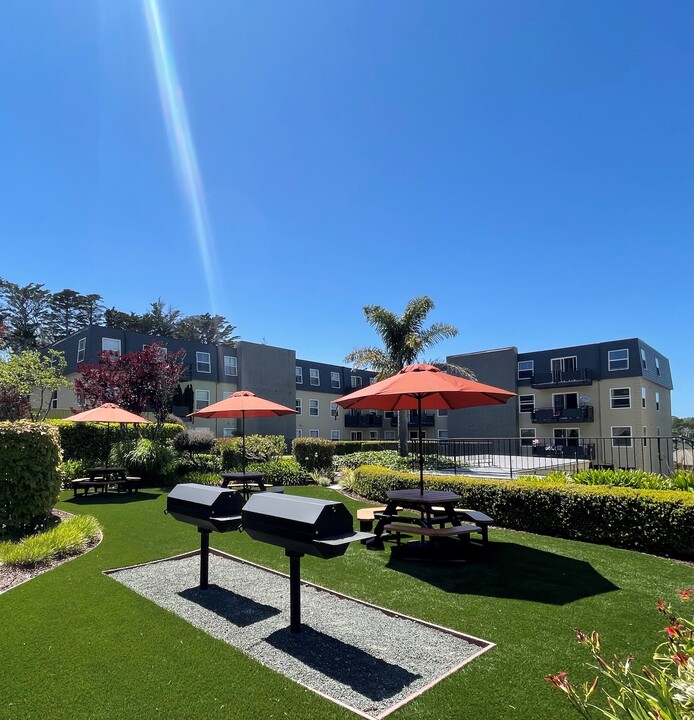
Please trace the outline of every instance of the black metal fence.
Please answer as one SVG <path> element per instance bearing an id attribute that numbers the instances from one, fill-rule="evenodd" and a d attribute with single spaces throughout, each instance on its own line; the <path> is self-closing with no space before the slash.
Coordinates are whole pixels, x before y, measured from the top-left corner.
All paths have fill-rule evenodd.
<path id="1" fill-rule="evenodd" d="M 435 466 L 450 467 L 452 461 L 455 473 L 462 468 L 512 477 L 524 474 L 546 474 L 556 469 L 571 472 L 590 468 L 613 469 L 638 469 L 670 476 L 678 469 L 693 469 L 694 438 L 672 437 L 622 437 L 568 438 L 548 440 L 509 438 L 455 438 L 435 440 L 422 439 L 424 453 Z M 410 454 L 417 455 L 419 451 L 418 440 L 410 440 Z"/>

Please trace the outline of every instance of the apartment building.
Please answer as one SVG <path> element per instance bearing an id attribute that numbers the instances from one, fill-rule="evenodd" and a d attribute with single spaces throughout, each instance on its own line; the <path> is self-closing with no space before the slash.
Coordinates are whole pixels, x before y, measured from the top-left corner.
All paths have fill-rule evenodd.
<path id="1" fill-rule="evenodd" d="M 672 383 L 668 359 L 638 338 L 520 353 L 515 347 L 449 356 L 447 362 L 471 369 L 480 381 L 518 393 L 518 398 L 504 405 L 449 411 L 426 411 L 422 418 L 423 436 L 428 439 L 465 438 L 518 438 L 520 446 L 584 446 L 589 438 L 611 438 L 616 446 L 630 444 L 640 437 L 671 436 L 670 394 Z M 374 372 L 297 358 L 294 350 L 241 341 L 235 346 L 213 346 L 92 325 L 53 345 L 66 354 L 68 376 L 75 379 L 80 362 L 97 362 L 99 350 L 125 353 L 139 350 L 151 343 L 160 343 L 168 353 L 184 348 L 186 368 L 174 412 L 182 417 L 226 397 L 241 388 L 298 410 L 296 416 L 248 419 L 246 433 L 283 434 L 289 443 L 293 437 L 317 437 L 336 440 L 397 440 L 396 413 L 342 410 L 332 401 L 375 380 Z M 195 420 L 195 426 L 208 427 L 219 437 L 232 436 L 237 429 L 236 419 Z M 79 407 L 79 400 L 69 388 L 59 391 L 53 402 L 56 414 L 69 414 L 69 407 Z M 418 420 L 414 411 L 408 417 L 409 437 L 416 438 Z"/>
<path id="2" fill-rule="evenodd" d="M 632 447 L 639 439 L 665 437 L 672 435 L 671 399 L 672 379 L 668 359 L 638 338 L 522 353 L 514 347 L 490 351 L 450 356 L 448 362 L 473 369 L 480 381 L 514 391 L 519 395 L 516 402 L 509 402 L 504 409 L 485 407 L 451 413 L 448 429 L 451 437 L 518 437 L 521 446 L 548 447 L 561 446 L 578 447 L 595 453 L 595 444 L 588 439 L 607 438 L 612 447 Z"/>

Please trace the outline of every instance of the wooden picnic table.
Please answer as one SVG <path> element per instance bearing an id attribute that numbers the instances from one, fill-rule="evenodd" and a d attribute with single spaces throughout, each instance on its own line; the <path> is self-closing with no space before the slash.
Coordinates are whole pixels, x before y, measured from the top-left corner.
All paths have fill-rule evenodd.
<path id="1" fill-rule="evenodd" d="M 87 477 L 74 479 L 71 484 L 75 498 L 78 494 L 78 490 L 84 490 L 83 495 L 87 495 L 90 489 L 94 489 L 95 494 L 100 488 L 103 493 L 107 493 L 109 489 L 114 489 L 118 492 L 128 491 L 127 492 L 138 491 L 141 478 L 127 475 L 125 467 L 109 466 L 103 466 L 90 468 L 86 469 Z"/>

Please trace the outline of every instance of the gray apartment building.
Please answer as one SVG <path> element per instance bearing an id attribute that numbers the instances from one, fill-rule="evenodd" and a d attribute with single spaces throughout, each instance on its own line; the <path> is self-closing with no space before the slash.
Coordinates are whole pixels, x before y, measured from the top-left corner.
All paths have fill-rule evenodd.
<path id="1" fill-rule="evenodd" d="M 520 447 L 592 447 L 591 438 L 607 438 L 612 446 L 632 446 L 639 438 L 671 436 L 671 378 L 668 359 L 638 338 L 520 353 L 515 347 L 448 356 L 446 361 L 473 370 L 479 381 L 513 391 L 519 396 L 505 405 L 450 411 L 432 411 L 422 414 L 423 433 L 427 439 L 478 438 L 515 438 Z M 121 353 L 138 351 L 150 343 L 160 343 L 169 353 L 184 348 L 186 368 L 180 386 L 187 403 L 174 406 L 174 412 L 182 417 L 228 396 L 240 388 L 298 410 L 296 416 L 248 419 L 246 426 L 247 433 L 283 434 L 289 443 L 293 437 L 317 437 L 336 440 L 396 440 L 397 420 L 394 413 L 342 410 L 333 400 L 375 380 L 373 372 L 297 358 L 294 350 L 241 341 L 234 346 L 213 346 L 92 325 L 53 345 L 66 354 L 68 377 L 76 378 L 80 362 L 96 363 L 101 349 Z M 195 420 L 195 426 L 209 427 L 218 437 L 232 436 L 237 429 L 236 419 Z M 56 415 L 66 415 L 81 404 L 69 388 L 58 392 L 53 404 Z M 412 415 L 408 421 L 410 438 L 416 438 L 417 419 Z"/>

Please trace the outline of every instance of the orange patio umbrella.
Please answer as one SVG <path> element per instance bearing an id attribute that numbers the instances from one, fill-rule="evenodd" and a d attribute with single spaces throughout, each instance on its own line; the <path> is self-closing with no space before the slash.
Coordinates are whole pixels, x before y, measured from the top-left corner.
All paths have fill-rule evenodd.
<path id="1" fill-rule="evenodd" d="M 113 403 L 105 403 L 97 407 L 75 414 L 65 419 L 74 422 L 86 422 L 107 423 L 107 455 L 106 464 L 108 464 L 108 454 L 110 454 L 110 444 L 109 439 L 111 423 L 128 424 L 150 424 L 150 421 L 140 416 L 126 410 Z"/>
<path id="2" fill-rule="evenodd" d="M 499 388 L 449 374 L 430 364 L 415 364 L 406 367 L 395 375 L 333 401 L 346 409 L 366 409 L 392 411 L 407 410 L 414 410 L 418 412 L 420 484 L 420 494 L 424 492 L 423 469 L 424 463 L 421 420 L 422 410 L 431 409 L 460 409 L 468 407 L 503 404 L 517 394 Z"/>
<path id="3" fill-rule="evenodd" d="M 215 418 L 242 418 L 242 471 L 246 473 L 245 436 L 245 418 L 259 417 L 282 416 L 290 414 L 296 414 L 296 410 L 257 396 L 252 392 L 244 390 L 235 392 L 228 398 L 208 406 L 198 411 L 191 413 L 188 417 Z"/>

